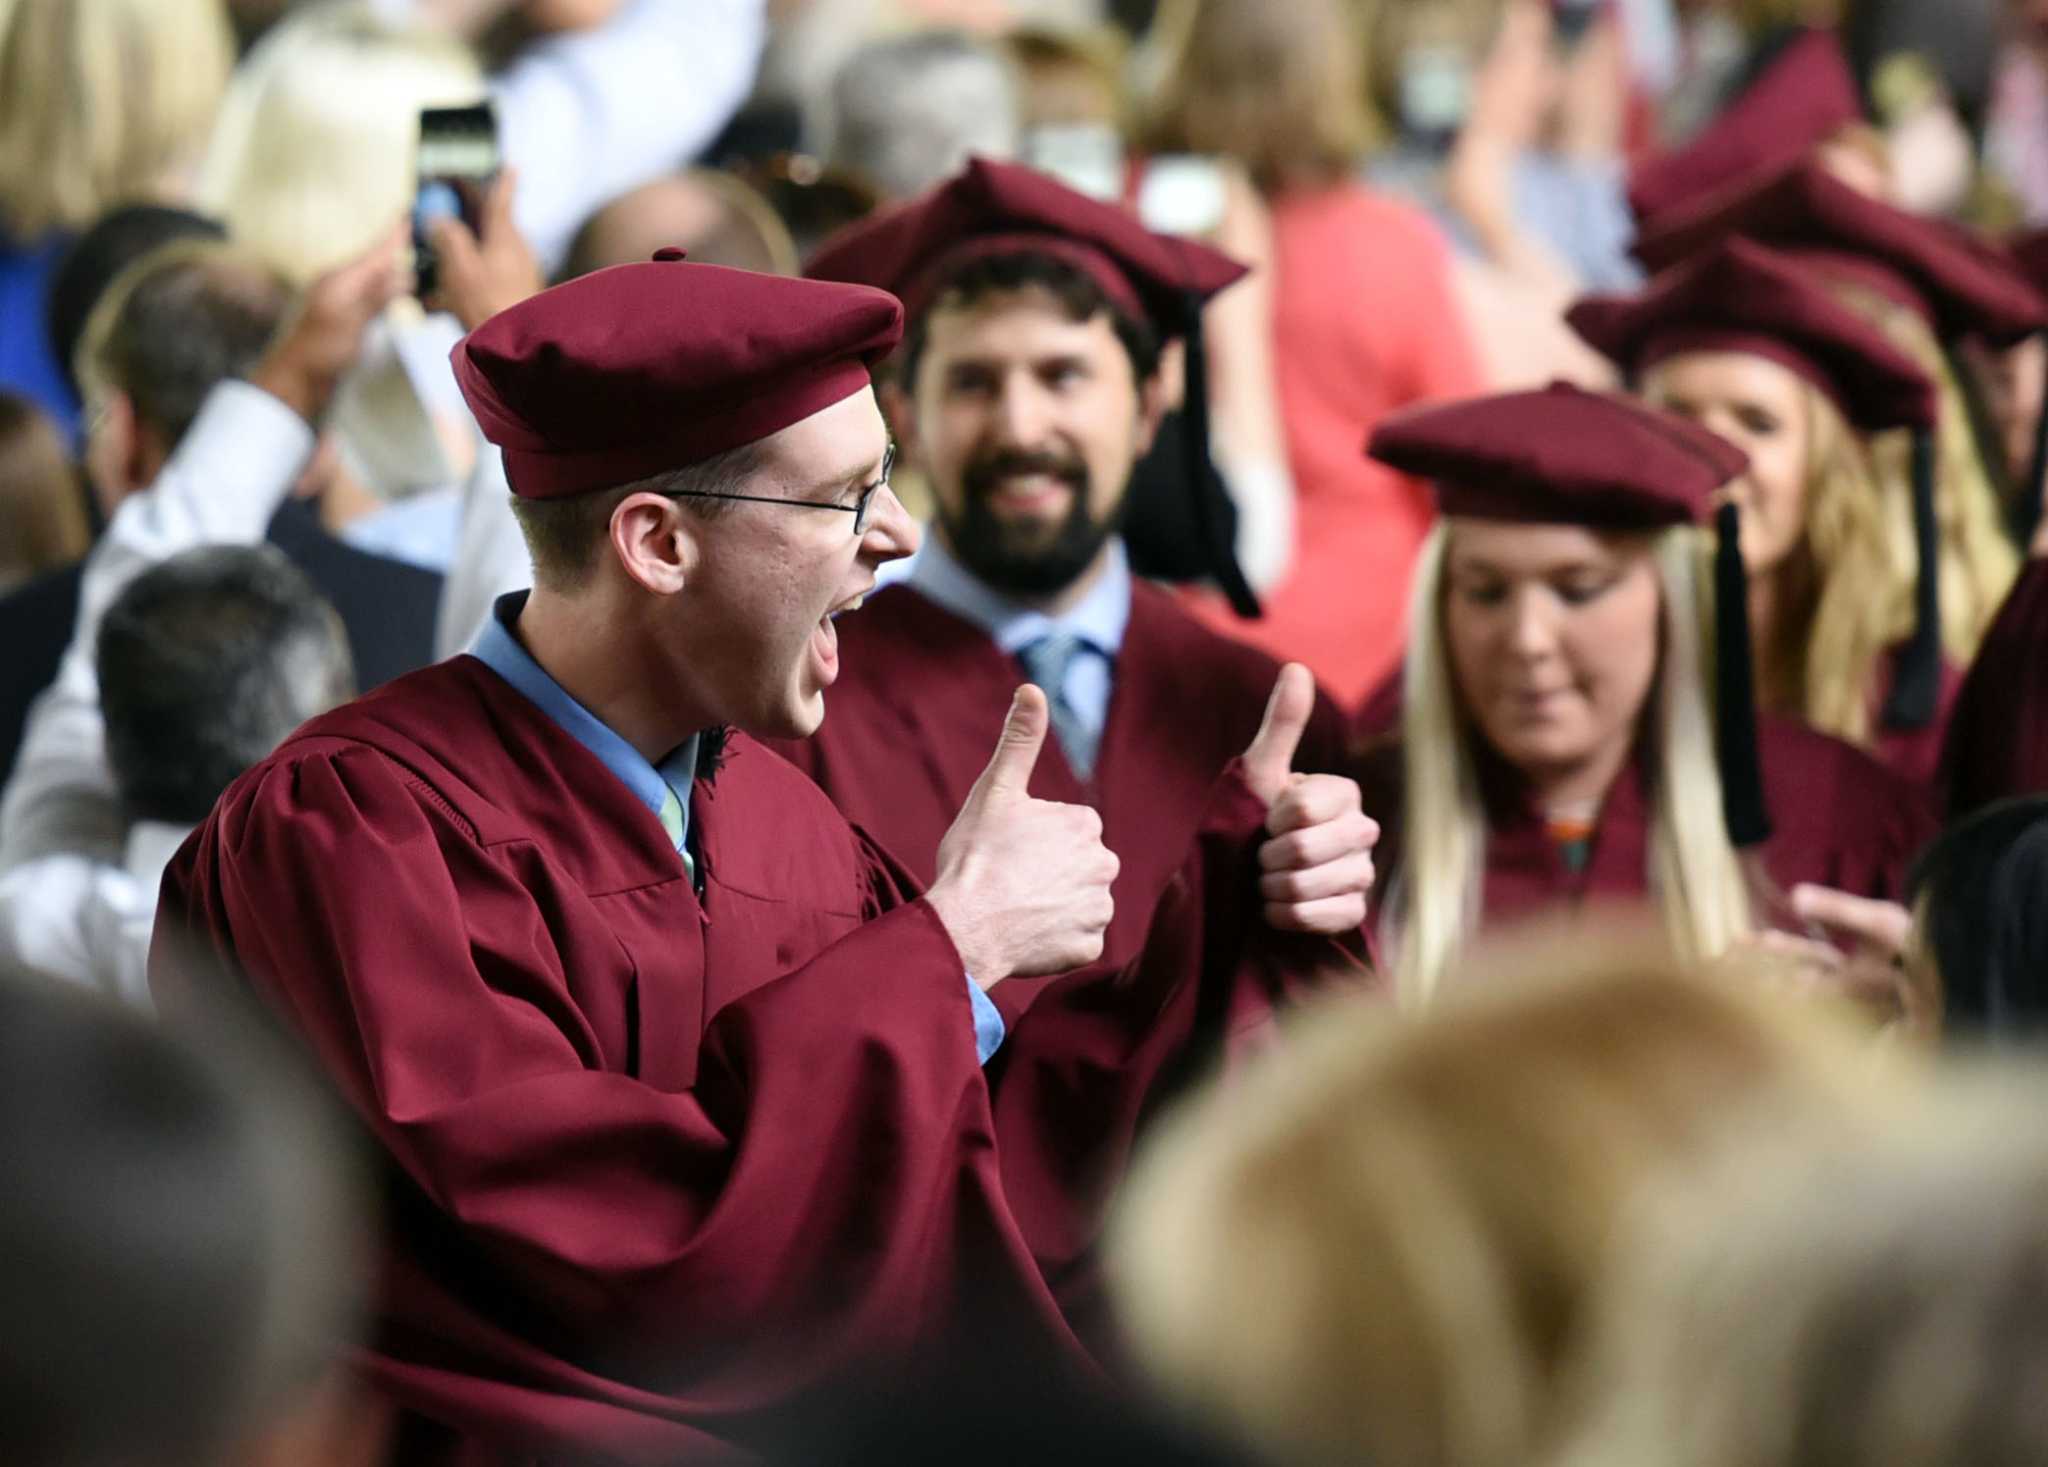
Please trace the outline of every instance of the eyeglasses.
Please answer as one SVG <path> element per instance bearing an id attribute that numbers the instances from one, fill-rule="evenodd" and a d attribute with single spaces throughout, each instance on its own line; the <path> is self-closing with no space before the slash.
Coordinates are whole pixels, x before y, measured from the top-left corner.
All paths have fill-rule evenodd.
<path id="1" fill-rule="evenodd" d="M 892 441 L 886 449 L 878 477 L 860 489 L 854 503 L 846 504 L 823 501 L 709 491 L 666 490 L 661 492 L 668 497 L 693 497 L 781 505 L 792 507 L 826 509 L 854 514 L 854 533 L 856 537 L 864 535 L 870 523 L 873 500 L 878 491 L 889 486 L 897 446 Z"/>

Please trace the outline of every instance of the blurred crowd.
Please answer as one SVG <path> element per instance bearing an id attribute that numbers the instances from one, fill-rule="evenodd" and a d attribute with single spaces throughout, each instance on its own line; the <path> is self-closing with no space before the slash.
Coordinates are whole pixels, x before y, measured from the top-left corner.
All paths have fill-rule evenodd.
<path id="1" fill-rule="evenodd" d="M 384 1463 L 1128 1461 L 1462 1467 L 2011 1467 L 2048 1461 L 2048 1000 L 2048 8 L 2040 0 L 0 0 L 0 1242 L 0 1459 L 26 1467 L 363 1467 Z M 1006 1330 L 857 1370 L 799 1335 L 748 1340 L 744 1391 L 714 1358 L 672 1368 L 630 1299 L 658 1270 L 602 1243 L 498 1311 L 467 1237 L 518 1280 L 546 1211 L 519 1168 L 597 1179 L 609 1160 L 552 1140 L 501 1166 L 481 1148 L 446 1193 L 406 1145 L 439 1121 L 406 1109 L 357 973 L 312 997 L 217 972 L 157 910 L 216 845 L 295 895 L 238 897 L 317 949 L 352 892 L 379 893 L 399 952 L 440 950 L 388 872 L 318 864 L 328 825 L 273 846 L 244 779 L 308 721 L 468 651 L 490 665 L 527 587 L 570 592 L 606 530 L 530 490 L 550 453 L 510 375 L 478 388 L 466 350 L 530 302 L 676 250 L 687 264 L 880 287 L 904 298 L 907 334 L 875 382 L 893 445 L 854 520 L 883 592 L 836 624 L 824 731 L 769 739 L 923 889 L 948 873 L 948 832 L 1020 680 L 1046 688 L 1052 738 L 1034 792 L 1094 810 L 1119 872 L 1100 956 L 1136 971 L 1190 903 L 1180 871 L 1217 770 L 1252 740 L 1281 664 L 1305 664 L 1299 767 L 1358 791 L 1348 807 L 1271 821 L 1258 893 L 1273 926 L 1344 937 L 1265 990 L 1131 1101 L 1080 1233 L 1020 1223 L 1087 1367 Z M 608 1043 L 518 965 L 572 960 L 541 923 L 463 940 L 517 1030 L 564 1028 L 590 1070 Z M 1002 1145 L 1034 1001 L 1012 980 L 974 1010 Z M 1093 359 L 1041 354 L 1033 398 L 987 365 L 1087 325 L 1124 378 L 1092 406 L 1054 379 Z M 488 161 L 433 209 L 422 112 L 483 106 Z M 692 1439 L 545 1413 L 551 1435 L 518 1438 L 522 1392 L 576 1398 L 588 1379 Z M 1307 876 L 1316 826 L 1368 831 L 1358 892 Z M 1068 1122 L 1137 1045 L 1026 1092 Z M 480 1307 L 438 1337 L 389 1298 L 443 1287 Z M 475 1052 L 410 1027 L 391 1046 L 457 1085 Z M 746 500 L 747 459 L 654 492 Z M 717 771 L 692 741 L 674 850 L 690 865 L 689 786 Z M 661 417 L 667 402 L 587 393 L 573 410 Z M 1032 540 L 1030 498 L 1072 490 L 1061 524 Z M 640 339 L 642 322 L 590 320 L 592 351 Z M 437 1418 L 431 1376 L 487 1381 Z M 761 1410 L 762 1357 L 804 1388 Z M 925 265 L 968 238 L 980 252 L 934 286 Z M 822 1314 L 840 1287 L 789 1268 Z M 500 1344 L 537 1339 L 553 1376 Z M 606 1230 L 657 1225 L 607 1202 Z M 631 1030 L 629 1074 L 662 1044 Z"/>

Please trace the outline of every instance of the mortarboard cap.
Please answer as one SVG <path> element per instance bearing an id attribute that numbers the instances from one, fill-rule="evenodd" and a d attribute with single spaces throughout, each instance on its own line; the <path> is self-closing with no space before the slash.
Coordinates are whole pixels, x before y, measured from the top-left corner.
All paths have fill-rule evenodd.
<path id="1" fill-rule="evenodd" d="M 1829 30 L 1808 30 L 1783 48 L 1775 60 L 1696 137 L 1682 147 L 1644 161 L 1631 172 L 1627 186 L 1628 203 L 1638 222 L 1650 228 L 1673 210 L 1688 209 L 1796 164 L 1843 127 L 1864 120 L 1863 100 L 1839 39 Z"/>
<path id="2" fill-rule="evenodd" d="M 541 500 L 612 488 L 704 460 L 777 432 L 867 387 L 870 367 L 895 347 L 902 329 L 902 307 L 884 291 L 684 262 L 680 251 L 662 250 L 651 263 L 614 266 L 550 288 L 491 318 L 459 342 L 452 355 L 457 381 L 485 437 L 503 448 L 508 482 L 519 497 Z"/>
<path id="3" fill-rule="evenodd" d="M 1190 470 L 1205 571 L 1214 577 L 1241 616 L 1258 616 L 1258 604 L 1235 559 L 1235 508 L 1210 459 L 1205 361 L 1201 341 L 1201 306 L 1247 273 L 1247 267 L 1199 241 L 1150 231 L 1127 209 L 1085 195 L 1030 167 L 975 158 L 959 174 L 907 203 L 855 223 L 824 242 L 805 266 L 809 278 L 875 286 L 899 296 L 912 319 L 928 309 L 950 275 L 974 260 L 1020 253 L 1048 255 L 1083 271 L 1124 313 L 1151 323 L 1163 339 L 1186 339 L 1185 457 Z"/>
<path id="4" fill-rule="evenodd" d="M 1127 314 L 1151 321 L 1165 338 L 1184 334 L 1188 297 L 1206 300 L 1249 273 L 1244 265 L 1195 240 L 1152 232 L 1124 207 L 1089 197 L 1030 167 L 975 158 L 957 175 L 907 203 L 857 222 L 825 241 L 805 266 L 809 278 L 872 285 L 897 295 L 913 318 L 925 311 L 947 274 L 974 259 L 1018 251 L 1049 254 L 1085 271 Z"/>
<path id="5" fill-rule="evenodd" d="M 1715 566 L 1715 705 L 1717 756 L 1722 778 L 1724 822 L 1734 845 L 1748 847 L 1767 839 L 1771 828 L 1762 788 L 1746 598 L 1734 505 L 1714 502 L 1718 491 L 1748 466 L 1741 449 L 1704 428 L 1626 397 L 1556 383 L 1547 388 L 1407 410 L 1387 418 L 1373 431 L 1366 450 L 1374 458 L 1432 483 L 1440 511 L 1446 516 L 1578 525 L 1601 530 L 1653 530 L 1715 519 L 1719 533 Z"/>
<path id="6" fill-rule="evenodd" d="M 1674 354 L 1690 351 L 1732 351 L 1768 357 L 1795 372 L 1829 397 L 1850 423 L 1865 431 L 1934 425 L 1939 407 L 1934 383 L 1875 326 L 1835 299 L 1811 270 L 1775 250 L 1741 239 L 1730 239 L 1668 271 L 1638 294 L 1589 296 L 1572 305 L 1565 318 L 1582 338 L 1631 376 Z"/>
<path id="7" fill-rule="evenodd" d="M 1864 194 L 1809 161 L 1770 181 L 1645 232 L 1638 239 L 1633 251 L 1649 268 L 1661 270 L 1734 234 L 1768 244 L 1831 276 L 1859 281 L 1918 312 L 1943 342 L 1977 334 L 1997 343 L 2011 343 L 2048 325 L 2048 303 L 2007 254 L 1952 223 L 1921 217 Z"/>
<path id="8" fill-rule="evenodd" d="M 1740 449 L 1710 431 L 1620 395 L 1585 390 L 1560 382 L 1544 388 L 1416 408 L 1390 415 L 1373 430 L 1366 450 L 1374 459 L 1431 482 L 1442 515 L 1544 523 L 1565 523 L 1610 530 L 1650 530 L 1705 520 L 1714 493 L 1744 470 L 1748 460 Z"/>

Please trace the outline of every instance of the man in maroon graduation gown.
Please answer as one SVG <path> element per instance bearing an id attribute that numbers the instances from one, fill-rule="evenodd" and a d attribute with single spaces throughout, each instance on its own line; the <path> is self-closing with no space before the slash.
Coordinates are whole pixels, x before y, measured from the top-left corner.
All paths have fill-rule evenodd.
<path id="1" fill-rule="evenodd" d="M 925 475 L 937 517 L 905 583 L 885 589 L 840 630 L 848 661 L 826 726 L 811 739 L 778 747 L 923 881 L 931 878 L 943 838 L 1021 675 L 1041 684 L 1051 701 L 1055 734 L 1032 779 L 1035 795 L 1096 808 L 1121 866 L 1105 956 L 1121 963 L 1140 949 L 1155 903 L 1178 867 L 1216 767 L 1249 739 L 1279 667 L 1267 655 L 1209 631 L 1132 572 L 1118 532 L 1134 464 L 1151 444 L 1165 408 L 1160 352 L 1203 300 L 1242 277 L 1243 267 L 1203 245 L 1148 232 L 1131 216 L 1026 168 L 982 161 L 908 206 L 852 228 L 823 247 L 807 268 L 810 276 L 883 287 L 906 300 L 908 331 L 883 403 L 904 459 Z M 1299 762 L 1312 771 L 1342 768 L 1346 730 L 1335 706 L 1319 694 Z M 1029 998 L 1032 985 L 1011 985 L 995 995 L 1008 1012 Z"/>
<path id="2" fill-rule="evenodd" d="M 840 1373 L 961 1339 L 1008 1335 L 1079 1358 L 1043 1268 L 1083 1274 L 1095 1211 L 1167 1072 L 1237 987 L 1282 970 L 1261 915 L 1260 869 L 1280 867 L 1265 915 L 1293 928 L 1356 926 L 1370 878 L 1360 880 L 1355 785 L 1288 773 L 1312 691 L 1299 668 L 1277 684 L 1269 718 L 1240 761 L 1220 774 L 1185 866 L 1141 963 L 1063 977 L 1005 1037 L 980 992 L 1011 976 L 1062 972 L 1099 954 L 1115 867 L 1092 812 L 1031 799 L 1023 790 L 1047 726 L 1043 697 L 1020 689 L 925 892 L 750 733 L 800 736 L 821 719 L 840 662 L 833 614 L 854 604 L 917 534 L 885 484 L 886 433 L 867 376 L 900 334 L 900 307 L 878 291 L 665 261 L 604 271 L 543 293 L 480 326 L 457 349 L 457 375 L 484 431 L 505 449 L 537 588 L 503 600 L 472 655 L 422 671 L 309 724 L 237 783 L 175 860 L 164 881 L 152 989 L 167 1007 L 223 959 L 299 1035 L 387 1155 L 393 1233 L 368 1376 L 404 1409 L 403 1462 L 673 1461 L 759 1440 L 779 1413 Z"/>

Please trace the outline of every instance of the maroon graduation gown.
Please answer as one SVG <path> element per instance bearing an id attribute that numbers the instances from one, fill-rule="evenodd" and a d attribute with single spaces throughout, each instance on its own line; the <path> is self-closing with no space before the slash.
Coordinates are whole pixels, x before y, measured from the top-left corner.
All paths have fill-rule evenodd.
<path id="1" fill-rule="evenodd" d="M 1759 852 L 1763 870 L 1782 895 L 1800 882 L 1819 883 L 1868 897 L 1898 898 L 1907 865 L 1935 828 L 1923 790 L 1854 746 L 1789 721 L 1767 718 L 1759 721 L 1759 745 L 1774 833 Z M 1514 774 L 1495 758 L 1482 760 L 1482 787 L 1489 820 L 1482 902 L 1482 925 L 1493 926 L 1590 899 L 1637 900 L 1649 896 L 1649 834 L 1654 798 L 1642 758 L 1632 761 L 1607 794 L 1583 869 L 1573 872 Z M 1370 810 L 1385 810 L 1378 892 L 1387 893 L 1397 878 L 1401 856 L 1401 751 L 1398 738 L 1389 738 L 1366 753 L 1361 778 Z"/>
<path id="2" fill-rule="evenodd" d="M 1882 676 L 1882 692 L 1871 701 L 1875 726 L 1870 751 L 1885 765 L 1929 793 L 1930 800 L 1938 803 L 1942 754 L 1948 730 L 1964 678 L 1954 664 L 1944 660 L 1940 667 L 1937 703 L 1933 719 L 1920 729 L 1896 729 L 1884 727 L 1879 716 L 1893 688 L 1904 647 L 1903 643 L 1886 655 Z"/>
<path id="3" fill-rule="evenodd" d="M 921 883 L 934 879 L 939 844 L 989 759 L 1023 669 L 980 629 L 908 587 L 894 586 L 872 597 L 858 613 L 840 619 L 841 675 L 827 695 L 827 717 L 813 737 L 774 746 L 812 776 L 843 813 L 901 861 Z M 1133 584 L 1131 611 L 1095 768 L 1085 783 L 1073 773 L 1055 738 L 1048 738 L 1029 788 L 1038 798 L 1093 806 L 1103 818 L 1105 843 L 1121 860 L 1104 960 L 1127 962 L 1142 946 L 1155 905 L 1182 860 L 1215 773 L 1244 750 L 1256 732 L 1281 665 L 1264 653 L 1209 631 L 1148 583 Z M 1320 692 L 1295 765 L 1308 773 L 1343 769 L 1347 733 L 1338 708 Z M 992 993 L 1007 1017 L 1038 991 L 1038 985 L 1003 984 Z"/>
<path id="4" fill-rule="evenodd" d="M 1960 816 L 2000 798 L 2048 791 L 2048 558 L 2029 558 L 1983 640 L 1956 700 L 1942 759 L 1949 815 Z"/>
<path id="5" fill-rule="evenodd" d="M 233 962 L 338 1087 L 385 1152 L 392 1180 L 391 1250 L 367 1374 L 409 1413 L 415 1461 L 672 1460 L 751 1440 L 773 1413 L 841 1371 L 962 1334 L 1015 1333 L 1079 1358 L 1040 1265 L 1062 1270 L 1083 1300 L 1100 1203 L 1163 1083 L 1247 985 L 1277 984 L 1279 940 L 1255 922 L 1255 853 L 1264 811 L 1233 771 L 1217 781 L 1180 882 L 1203 898 L 1171 904 L 1144 961 L 1125 972 L 1070 974 L 1008 1036 L 997 1075 L 979 1068 L 958 952 L 914 883 L 787 764 L 743 737 L 693 805 L 702 899 L 654 815 L 582 746 L 476 659 L 457 657 L 310 723 L 232 787 L 166 873 L 152 971 L 158 1001 L 173 1009 L 217 958 Z"/>

